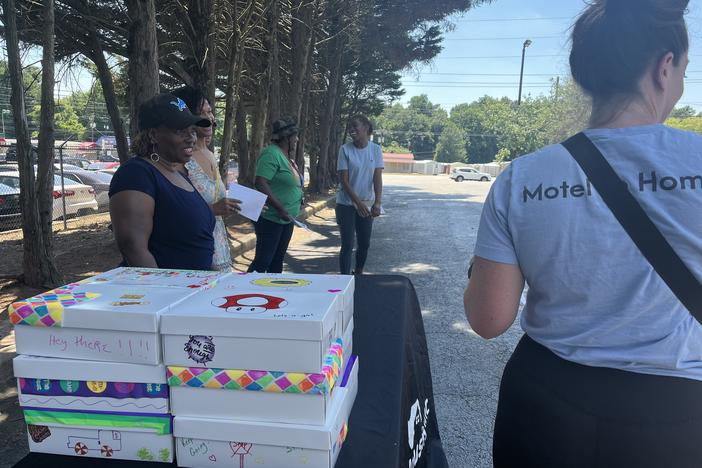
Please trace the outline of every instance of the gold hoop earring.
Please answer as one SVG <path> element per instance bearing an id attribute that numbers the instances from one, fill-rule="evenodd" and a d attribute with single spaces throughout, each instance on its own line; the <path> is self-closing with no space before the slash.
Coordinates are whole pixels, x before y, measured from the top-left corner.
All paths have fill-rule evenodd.
<path id="1" fill-rule="evenodd" d="M 156 152 L 152 152 L 149 156 L 149 158 L 152 162 L 157 163 L 160 159 L 160 155 L 157 153 Z"/>

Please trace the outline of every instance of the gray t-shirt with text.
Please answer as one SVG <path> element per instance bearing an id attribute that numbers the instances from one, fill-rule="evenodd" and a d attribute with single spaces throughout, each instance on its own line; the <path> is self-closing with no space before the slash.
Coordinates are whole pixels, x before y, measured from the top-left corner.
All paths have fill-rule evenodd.
<path id="1" fill-rule="evenodd" d="M 683 377 L 702 380 L 702 327 L 678 300 L 642 255 L 589 182 L 576 162 L 562 146 L 554 145 L 517 159 L 495 181 L 484 207 L 474 255 L 496 262 L 519 265 L 529 285 L 527 300 L 521 319 L 521 326 L 529 336 L 565 359 L 587 365 L 609 367 L 642 373 Z M 684 262 L 698 279 L 702 277 L 702 136 L 660 125 L 615 129 L 593 129 L 586 132 Z"/>

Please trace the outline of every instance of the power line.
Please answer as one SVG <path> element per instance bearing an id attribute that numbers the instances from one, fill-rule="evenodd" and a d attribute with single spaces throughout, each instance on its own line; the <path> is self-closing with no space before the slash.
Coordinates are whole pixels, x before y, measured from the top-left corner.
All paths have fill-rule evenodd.
<path id="1" fill-rule="evenodd" d="M 421 72 L 418 74 L 423 75 L 450 76 L 511 76 L 520 76 L 520 73 L 463 73 L 445 72 Z M 561 73 L 550 73 L 532 74 L 526 73 L 522 76 L 535 76 L 546 77 L 565 76 Z"/>
<path id="2" fill-rule="evenodd" d="M 498 37 L 476 38 L 444 38 L 443 41 L 486 41 L 509 40 L 524 40 L 528 36 L 520 36 L 518 37 Z M 564 38 L 567 36 L 559 35 L 552 35 L 550 36 L 529 36 L 529 39 L 545 39 Z"/>
<path id="3" fill-rule="evenodd" d="M 488 60 L 501 59 L 520 59 L 522 55 L 500 55 L 496 56 L 476 56 L 440 57 L 436 57 L 436 59 L 445 60 L 443 59 L 450 60 L 474 60 L 484 59 Z M 567 57 L 567 55 L 557 54 L 529 54 L 529 59 L 536 58 L 542 58 Z"/>
<path id="4" fill-rule="evenodd" d="M 457 23 L 482 22 L 502 22 L 525 21 L 547 21 L 568 20 L 572 20 L 576 18 L 570 17 L 532 17 L 530 18 L 502 18 L 480 19 L 465 19 L 454 21 Z"/>

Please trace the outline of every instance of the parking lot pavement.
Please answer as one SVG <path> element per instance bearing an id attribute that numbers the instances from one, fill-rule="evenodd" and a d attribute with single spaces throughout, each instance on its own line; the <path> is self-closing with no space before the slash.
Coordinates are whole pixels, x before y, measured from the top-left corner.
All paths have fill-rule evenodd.
<path id="1" fill-rule="evenodd" d="M 491 438 L 500 378 L 504 365 L 521 335 L 518 325 L 498 339 L 486 342 L 472 332 L 463 314 L 462 294 L 465 287 L 468 261 L 472 255 L 482 206 L 492 183 L 475 181 L 453 182 L 446 176 L 430 176 L 385 174 L 383 205 L 387 214 L 375 221 L 366 271 L 370 274 L 399 274 L 409 277 L 416 287 L 423 313 L 430 355 L 437 413 L 443 442 L 451 468 L 491 467 Z M 339 238 L 333 209 L 325 209 L 307 220 L 313 233 L 296 229 L 284 271 L 302 273 L 336 273 Z M 237 269 L 243 271 L 254 257 L 252 251 L 237 259 Z"/>

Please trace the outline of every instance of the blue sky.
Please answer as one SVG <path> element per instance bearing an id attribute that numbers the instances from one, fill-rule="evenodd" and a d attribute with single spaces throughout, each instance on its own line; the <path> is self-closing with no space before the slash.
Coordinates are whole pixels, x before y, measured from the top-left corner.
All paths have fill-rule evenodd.
<path id="1" fill-rule="evenodd" d="M 432 102 L 448 110 L 457 104 L 473 101 L 484 95 L 517 99 L 522 45 L 527 38 L 533 42 L 526 52 L 523 95 L 536 95 L 549 93 L 550 81 L 558 76 L 568 78 L 569 28 L 586 4 L 581 0 L 496 0 L 492 3 L 480 6 L 455 19 L 455 30 L 444 35 L 443 52 L 429 65 L 404 73 L 402 80 L 406 93 L 401 102 L 406 104 L 413 95 L 426 94 Z M 690 64 L 687 75 L 686 89 L 679 105 L 690 105 L 702 112 L 702 8 L 698 2 L 692 2 L 687 16 L 690 32 Z"/>

